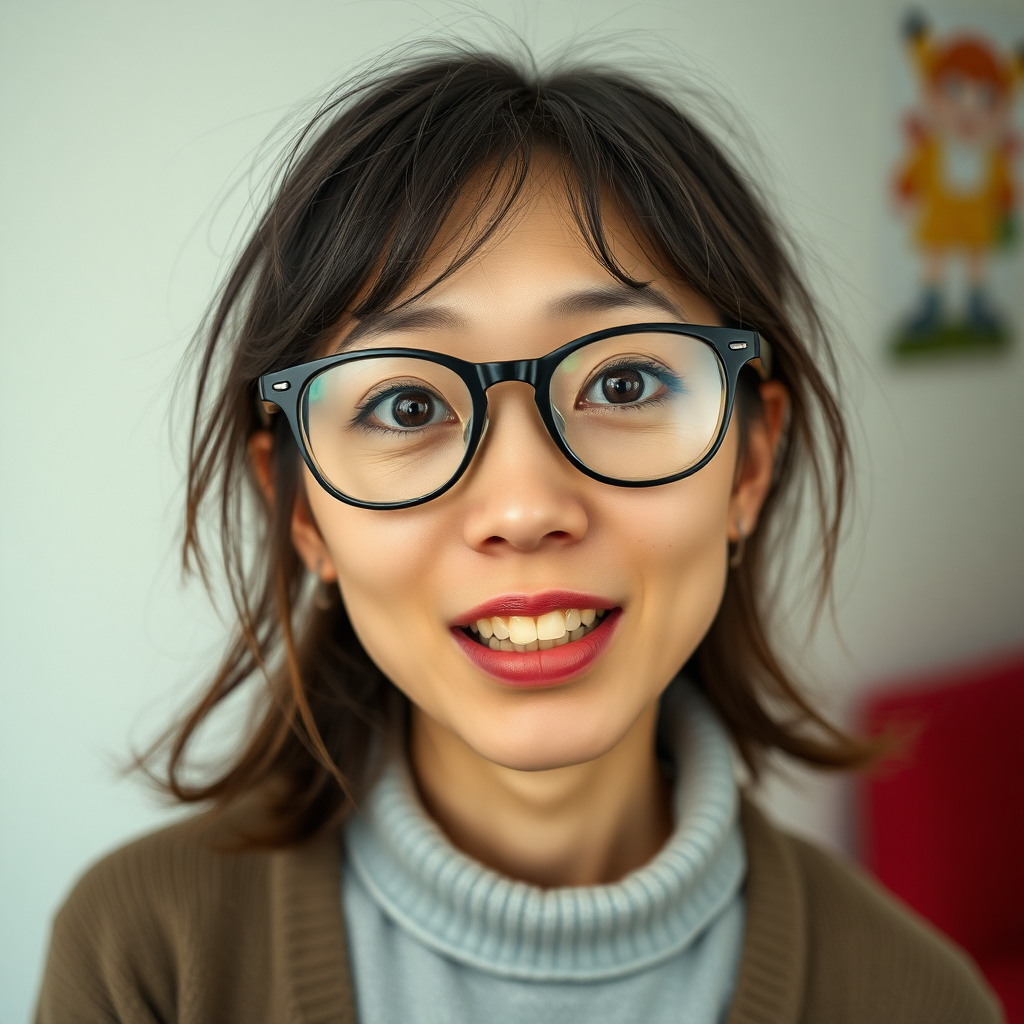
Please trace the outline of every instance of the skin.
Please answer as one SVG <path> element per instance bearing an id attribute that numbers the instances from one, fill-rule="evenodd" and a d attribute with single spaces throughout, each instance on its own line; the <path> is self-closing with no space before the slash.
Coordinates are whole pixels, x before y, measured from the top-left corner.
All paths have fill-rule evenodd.
<path id="1" fill-rule="evenodd" d="M 599 884 L 616 880 L 652 859 L 671 832 L 670 792 L 656 762 L 654 739 L 658 697 L 709 630 L 725 588 L 729 542 L 753 529 L 771 479 L 772 459 L 785 416 L 788 396 L 778 382 L 761 385 L 766 415 L 751 426 L 745 460 L 738 466 L 738 428 L 735 416 L 717 456 L 699 474 L 650 489 L 604 485 L 577 471 L 555 447 L 539 418 L 529 385 L 505 382 L 489 389 L 489 429 L 467 473 L 443 496 L 411 509 L 378 511 L 355 508 L 334 499 L 305 471 L 305 493 L 295 504 L 291 537 L 306 566 L 326 581 L 337 581 L 355 631 L 368 653 L 413 704 L 409 759 L 425 807 L 458 848 L 508 876 L 543 886 Z M 554 315 L 552 307 L 569 293 L 616 287 L 616 281 L 593 257 L 571 222 L 557 177 L 544 165 L 534 171 L 517 214 L 471 261 L 416 301 L 417 308 L 446 307 L 459 322 L 359 340 L 358 347 L 393 345 L 430 348 L 475 361 L 537 357 L 584 333 L 612 326 L 673 317 L 643 293 L 621 291 L 621 305 Z M 583 675 L 560 685 L 537 689 L 512 688 L 481 671 L 459 649 L 448 631 L 463 611 L 510 591 L 531 594 L 556 587 L 606 596 L 623 610 L 618 629 L 604 653 Z M 610 209 L 607 222 L 612 251 L 627 271 L 676 304 L 682 321 L 715 325 L 720 317 L 698 294 L 651 263 L 621 217 Z M 446 264 L 464 214 L 456 210 L 408 295 L 414 295 Z M 249 451 L 265 491 L 270 496 L 270 434 L 254 434 Z M 339 345 L 353 325 L 339 329 Z"/>

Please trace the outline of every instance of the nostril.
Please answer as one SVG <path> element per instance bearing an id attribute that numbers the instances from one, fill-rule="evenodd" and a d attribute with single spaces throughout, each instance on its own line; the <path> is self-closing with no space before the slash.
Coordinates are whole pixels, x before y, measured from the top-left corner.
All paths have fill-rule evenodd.
<path id="1" fill-rule="evenodd" d="M 523 532 L 514 528 L 503 534 L 492 534 L 482 543 L 482 548 L 492 551 L 508 546 L 521 551 L 535 551 L 547 545 L 560 545 L 573 543 L 576 538 L 572 531 L 559 529 L 535 533 L 531 531 Z"/>

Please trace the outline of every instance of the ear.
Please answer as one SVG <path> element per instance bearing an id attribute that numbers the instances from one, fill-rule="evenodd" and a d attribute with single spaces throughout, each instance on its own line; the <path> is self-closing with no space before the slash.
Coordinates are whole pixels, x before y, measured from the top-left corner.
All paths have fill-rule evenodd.
<path id="1" fill-rule="evenodd" d="M 786 419 L 789 406 L 789 395 L 784 385 L 777 381 L 766 381 L 759 385 L 764 414 L 749 424 L 745 453 L 737 466 L 729 508 L 728 538 L 734 543 L 754 530 L 762 506 L 772 481 L 774 458 Z"/>
<path id="2" fill-rule="evenodd" d="M 252 434 L 247 443 L 247 448 L 251 464 L 259 486 L 268 504 L 272 505 L 274 496 L 273 487 L 272 436 L 270 430 L 260 430 Z"/>
<path id="3" fill-rule="evenodd" d="M 321 581 L 330 583 L 337 580 L 337 572 L 327 547 L 313 518 L 306 494 L 307 474 L 303 472 L 293 508 L 291 523 L 291 538 L 297 552 L 309 571 L 317 575 Z M 247 444 L 248 452 L 258 484 L 268 503 L 272 505 L 274 500 L 272 434 L 267 430 L 259 430 L 252 435 Z"/>

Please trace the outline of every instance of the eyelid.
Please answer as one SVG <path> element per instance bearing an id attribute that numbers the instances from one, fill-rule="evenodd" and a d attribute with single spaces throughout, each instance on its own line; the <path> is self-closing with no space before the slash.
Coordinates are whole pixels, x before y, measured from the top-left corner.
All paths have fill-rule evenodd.
<path id="1" fill-rule="evenodd" d="M 370 422 L 370 417 L 378 406 L 388 398 L 405 390 L 417 390 L 427 393 L 437 404 L 439 408 L 446 411 L 445 420 L 459 419 L 448 401 L 433 388 L 424 382 L 389 382 L 387 387 L 375 395 L 371 393 L 356 406 L 356 413 L 351 422 L 354 425 L 386 432 L 396 432 L 396 428 L 383 424 L 374 424 Z M 421 428 L 406 428 L 409 432 Z"/>
<path id="2" fill-rule="evenodd" d="M 426 382 L 417 380 L 395 380 L 380 383 L 374 387 L 381 389 L 375 393 L 371 391 L 361 401 L 360 408 L 370 401 L 377 401 L 386 396 L 404 390 L 416 389 L 428 392 L 443 401 L 443 397 L 430 385 Z"/>
<path id="3" fill-rule="evenodd" d="M 584 390 L 588 389 L 600 375 L 609 371 L 622 368 L 634 368 L 653 376 L 670 388 L 675 384 L 674 390 L 681 390 L 682 378 L 667 366 L 646 356 L 635 356 L 624 355 L 615 357 L 593 370 L 584 385 Z"/>
<path id="4" fill-rule="evenodd" d="M 601 376 L 611 370 L 623 367 L 637 369 L 646 376 L 651 377 L 670 394 L 681 394 L 686 390 L 681 377 L 662 364 L 656 364 L 650 361 L 643 365 L 637 358 L 606 364 L 593 372 L 581 389 L 580 396 L 574 404 L 577 408 L 581 408 L 580 402 L 585 402 L 591 406 L 606 406 L 610 408 L 637 409 L 647 405 L 659 404 L 664 400 L 664 393 L 656 393 L 649 396 L 641 396 L 640 401 L 619 404 L 594 401 L 587 398 L 588 392 L 598 385 Z"/>

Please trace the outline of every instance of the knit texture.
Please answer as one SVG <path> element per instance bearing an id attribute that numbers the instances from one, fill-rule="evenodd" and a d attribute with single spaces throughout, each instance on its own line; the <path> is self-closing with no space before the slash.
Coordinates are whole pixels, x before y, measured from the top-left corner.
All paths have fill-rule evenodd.
<path id="1" fill-rule="evenodd" d="M 457 851 L 423 810 L 403 762 L 393 762 L 345 833 L 351 870 L 387 916 L 418 941 L 455 960 L 493 973 L 526 979 L 583 981 L 632 973 L 671 958 L 693 941 L 739 894 L 746 863 L 738 821 L 738 800 L 728 736 L 703 698 L 690 685 L 677 683 L 663 713 L 673 720 L 667 732 L 673 741 L 676 775 L 673 835 L 652 861 L 615 884 L 544 889 L 504 877 Z"/>
<path id="2" fill-rule="evenodd" d="M 274 852 L 224 853 L 215 849 L 231 822 L 202 817 L 153 833 L 107 856 L 81 879 L 56 917 L 37 1009 L 36 1024 L 334 1024 L 355 1024 L 355 1014 L 341 901 L 341 851 L 337 834 L 327 833 L 296 847 Z M 852 866 L 775 828 L 748 798 L 741 798 L 741 822 L 747 860 L 745 931 L 736 987 L 726 1024 L 999 1024 L 1004 1018 L 975 965 L 964 954 Z M 500 1019 L 502 1007 L 495 1005 L 491 1018 Z"/>
<path id="3" fill-rule="evenodd" d="M 346 832 L 345 904 L 359 1014 L 364 1024 L 479 1021 L 493 1005 L 501 1005 L 505 1022 L 635 1021 L 710 1024 L 724 1020 L 732 993 L 743 933 L 742 881 L 745 867 L 730 739 L 703 697 L 683 680 L 676 681 L 662 707 L 662 724 L 673 749 L 675 830 L 663 849 L 646 865 L 615 884 L 544 889 L 504 877 L 457 851 L 423 810 L 403 761 L 394 761 Z"/>

